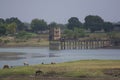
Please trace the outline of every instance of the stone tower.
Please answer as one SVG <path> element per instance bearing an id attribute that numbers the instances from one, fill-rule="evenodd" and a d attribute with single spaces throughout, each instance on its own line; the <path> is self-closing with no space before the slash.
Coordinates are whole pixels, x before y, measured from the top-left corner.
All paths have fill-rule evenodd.
<path id="1" fill-rule="evenodd" d="M 61 32 L 60 27 L 51 27 L 49 31 L 49 39 L 50 41 L 59 40 L 61 37 Z"/>

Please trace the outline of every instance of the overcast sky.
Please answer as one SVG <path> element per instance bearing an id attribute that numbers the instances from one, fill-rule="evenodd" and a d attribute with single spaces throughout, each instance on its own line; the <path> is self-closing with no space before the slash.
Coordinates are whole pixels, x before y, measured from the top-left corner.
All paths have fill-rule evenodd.
<path id="1" fill-rule="evenodd" d="M 0 17 L 5 19 L 7 18 L 14 17 L 18 17 L 21 21 L 26 22 L 31 22 L 32 19 L 36 18 L 43 19 L 49 23 L 54 21 L 58 23 L 67 23 L 67 20 L 71 17 L 78 17 L 81 22 L 84 22 L 84 18 L 88 15 L 97 15 L 102 17 L 105 21 L 116 22 L 120 21 L 120 0 L 0 0 Z"/>

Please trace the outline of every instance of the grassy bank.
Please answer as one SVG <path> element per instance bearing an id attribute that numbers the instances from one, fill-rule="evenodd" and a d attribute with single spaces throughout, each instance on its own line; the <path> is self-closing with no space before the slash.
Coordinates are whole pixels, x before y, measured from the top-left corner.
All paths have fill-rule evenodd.
<path id="1" fill-rule="evenodd" d="M 43 72 L 42 76 L 49 77 L 49 76 L 56 77 L 54 76 L 69 77 L 75 77 L 84 78 L 82 77 L 86 78 L 91 77 L 93 78 L 98 77 L 109 77 L 113 78 L 116 77 L 120 78 L 120 60 L 82 60 L 80 61 L 76 61 L 63 63 L 53 64 L 42 64 L 38 65 L 30 66 L 17 67 L 9 69 L 0 69 L 0 78 L 4 80 L 6 77 L 15 76 L 13 77 L 18 76 L 19 78 L 18 80 L 20 79 L 25 80 L 20 77 L 21 75 L 24 76 L 29 77 L 30 75 L 34 75 L 36 70 L 40 69 L 42 72 L 43 70 Z"/>
<path id="2" fill-rule="evenodd" d="M 26 33 L 25 35 L 17 37 L 15 36 L 1 36 L 0 39 L 0 47 L 46 47 L 47 46 L 48 48 L 49 44 L 49 40 L 48 42 L 49 38 L 49 34 L 38 34 L 30 33 Z M 80 38 L 81 40 L 90 39 L 103 39 L 104 40 L 109 39 L 110 33 L 109 34 L 107 33 L 86 33 L 89 37 Z M 120 32 L 114 32 L 112 33 L 111 33 L 113 37 L 114 37 L 119 39 L 120 38 L 119 34 L 120 36 Z M 109 48 L 119 48 L 120 50 L 120 44 L 118 47 L 115 46 Z"/>
<path id="3" fill-rule="evenodd" d="M 1 36 L 0 39 L 0 47 L 46 47 L 47 46 L 48 47 L 49 46 L 48 35 L 49 34 L 43 34 L 39 35 L 31 33 L 26 33 L 26 35 L 20 36 L 19 37 L 13 36 Z"/>
<path id="4" fill-rule="evenodd" d="M 48 47 L 49 45 L 49 41 L 45 40 L 42 40 L 38 42 L 39 41 L 32 40 L 31 41 L 23 42 L 16 42 L 18 43 L 15 42 L 9 43 L 6 45 L 4 46 L 11 47 L 30 47 L 28 46 L 32 47 L 30 46 L 35 47 Z"/>
<path id="5" fill-rule="evenodd" d="M 38 41 L 38 39 L 29 39 L 31 40 L 23 41 L 12 41 L 8 43 L 1 45 L 0 47 L 48 47 L 49 45 L 49 41 L 47 40 L 42 40 Z"/>

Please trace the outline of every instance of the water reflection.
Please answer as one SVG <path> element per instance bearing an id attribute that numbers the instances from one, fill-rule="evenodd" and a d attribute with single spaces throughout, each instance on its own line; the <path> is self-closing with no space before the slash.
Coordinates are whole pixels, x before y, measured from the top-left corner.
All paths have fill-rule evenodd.
<path id="1" fill-rule="evenodd" d="M 27 57 L 24 57 L 25 53 L 19 53 L 7 52 L 0 52 L 0 60 L 12 60 L 25 59 Z"/>
<path id="2" fill-rule="evenodd" d="M 16 60 L 23 59 L 36 58 L 50 57 L 60 57 L 60 56 L 54 53 L 43 54 L 37 53 L 28 53 L 30 54 L 26 53 L 21 53 L 7 52 L 0 52 L 0 60 L 4 60 L 2 61 L 6 60 L 4 61 L 11 60 Z"/>
<path id="3" fill-rule="evenodd" d="M 12 66 L 14 65 L 16 66 L 23 65 L 23 61 L 24 63 L 25 61 L 29 63 L 30 65 L 35 64 L 41 64 L 43 62 L 46 64 L 48 64 L 52 62 L 57 62 L 55 63 L 70 61 L 78 60 L 93 59 L 105 59 L 120 60 L 120 49 L 101 49 L 85 50 L 62 50 L 56 51 L 48 50 L 50 49 L 46 47 L 44 48 L 37 47 L 35 48 L 30 47 L 26 47 L 24 48 L 0 48 L 0 69 L 4 64 L 8 64 Z"/>

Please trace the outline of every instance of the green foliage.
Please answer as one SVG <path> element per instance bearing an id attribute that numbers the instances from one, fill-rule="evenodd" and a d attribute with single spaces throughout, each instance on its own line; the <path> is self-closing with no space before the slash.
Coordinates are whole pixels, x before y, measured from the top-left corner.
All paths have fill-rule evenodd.
<path id="1" fill-rule="evenodd" d="M 82 24 L 77 17 L 71 17 L 68 21 L 67 28 L 71 30 L 74 30 L 75 27 L 78 28 L 82 27 Z"/>
<path id="2" fill-rule="evenodd" d="M 47 23 L 43 20 L 37 19 L 33 19 L 31 23 L 31 27 L 33 31 L 34 32 L 38 33 L 39 31 L 43 31 L 47 29 Z"/>
<path id="3" fill-rule="evenodd" d="M 31 26 L 30 23 L 24 22 L 24 30 L 26 31 L 30 31 L 31 30 Z"/>
<path id="4" fill-rule="evenodd" d="M 27 67 L 29 66 L 25 67 L 20 67 L 8 69 L 4 69 L 0 70 L 1 74 L 0 72 L 0 75 L 4 76 L 5 75 L 16 75 L 21 74 L 25 75 L 30 74 L 34 74 L 34 69 L 31 67 Z"/>
<path id="5" fill-rule="evenodd" d="M 112 23 L 108 22 L 104 22 L 103 28 L 105 32 L 109 32 L 113 30 L 113 26 Z"/>
<path id="6" fill-rule="evenodd" d="M 84 37 L 85 37 L 86 34 L 84 29 L 75 28 L 74 30 L 74 34 L 75 38 Z"/>
<path id="7" fill-rule="evenodd" d="M 3 35 L 7 34 L 8 36 L 8 34 L 12 35 L 16 33 L 17 32 L 24 30 L 25 30 L 24 24 L 17 18 L 13 17 L 9 18 L 8 18 L 5 20 L 1 18 L 0 19 L 0 35 Z"/>
<path id="8" fill-rule="evenodd" d="M 0 19 L 0 25 L 5 23 L 5 20 L 1 18 Z"/>
<path id="9" fill-rule="evenodd" d="M 0 25 L 0 36 L 5 35 L 6 31 L 6 29 L 4 25 Z"/>
<path id="10" fill-rule="evenodd" d="M 13 36 L 16 32 L 16 30 L 17 26 L 16 23 L 11 23 L 9 24 L 8 24 L 6 28 L 7 32 L 7 34 L 12 34 Z"/>
<path id="11" fill-rule="evenodd" d="M 119 37 L 120 33 L 113 31 L 112 32 L 108 32 L 107 35 L 110 39 L 120 39 L 120 35 Z"/>
<path id="12" fill-rule="evenodd" d="M 34 34 L 23 31 L 19 32 L 17 35 L 16 33 L 16 38 L 19 39 L 28 39 L 32 37 L 33 35 L 34 37 Z"/>
<path id="13" fill-rule="evenodd" d="M 19 31 L 17 32 L 24 30 L 24 25 L 18 18 L 12 17 L 11 18 L 7 18 L 6 20 L 6 24 L 16 23 L 17 27 L 16 29 L 18 29 L 15 31 Z"/>
<path id="14" fill-rule="evenodd" d="M 53 27 L 60 27 L 61 31 L 65 31 L 63 30 L 67 29 L 67 25 L 63 24 L 58 24 L 55 22 L 51 22 L 48 26 L 49 29 Z"/>
<path id="15" fill-rule="evenodd" d="M 100 77 L 100 78 L 104 77 L 108 77 L 112 78 L 112 75 L 108 75 L 104 74 L 105 69 L 106 70 L 111 70 L 109 72 L 111 73 L 112 68 L 113 69 L 115 69 L 117 75 L 119 73 L 120 63 L 119 65 L 120 61 L 120 60 L 80 60 L 78 61 L 74 61 L 62 63 L 54 64 L 56 65 L 51 64 L 43 65 L 44 64 L 37 65 L 18 67 L 7 69 L 0 69 L 0 76 L 8 76 L 13 75 L 11 76 L 16 75 L 14 76 L 19 75 L 34 75 L 36 70 L 38 70 L 40 67 L 41 72 L 42 70 L 44 74 L 43 73 L 43 77 L 44 75 L 53 76 L 57 76 L 55 75 L 66 77 L 82 77 L 80 78 L 90 77 L 94 78 L 95 77 Z"/>
<path id="16" fill-rule="evenodd" d="M 5 45 L 6 44 L 10 42 L 9 40 L 4 40 Z"/>
<path id="17" fill-rule="evenodd" d="M 0 39 L 0 43 L 4 42 L 2 41 L 4 40 Z"/>
<path id="18" fill-rule="evenodd" d="M 74 34 L 72 30 L 66 29 L 64 32 L 64 37 L 67 38 L 73 38 Z"/>
<path id="19" fill-rule="evenodd" d="M 86 29 L 90 29 L 92 33 L 93 32 L 101 30 L 104 23 L 104 21 L 101 17 L 97 16 L 89 15 L 85 17 L 85 21 L 84 25 Z"/>
<path id="20" fill-rule="evenodd" d="M 73 30 L 66 29 L 64 32 L 64 34 L 65 38 L 72 39 L 77 39 L 81 37 L 85 37 L 86 35 L 85 31 L 83 30 L 85 29 L 74 28 L 74 32 Z"/>
<path id="21" fill-rule="evenodd" d="M 57 23 L 55 22 L 53 22 L 48 25 L 49 28 L 53 27 L 57 27 Z"/>

